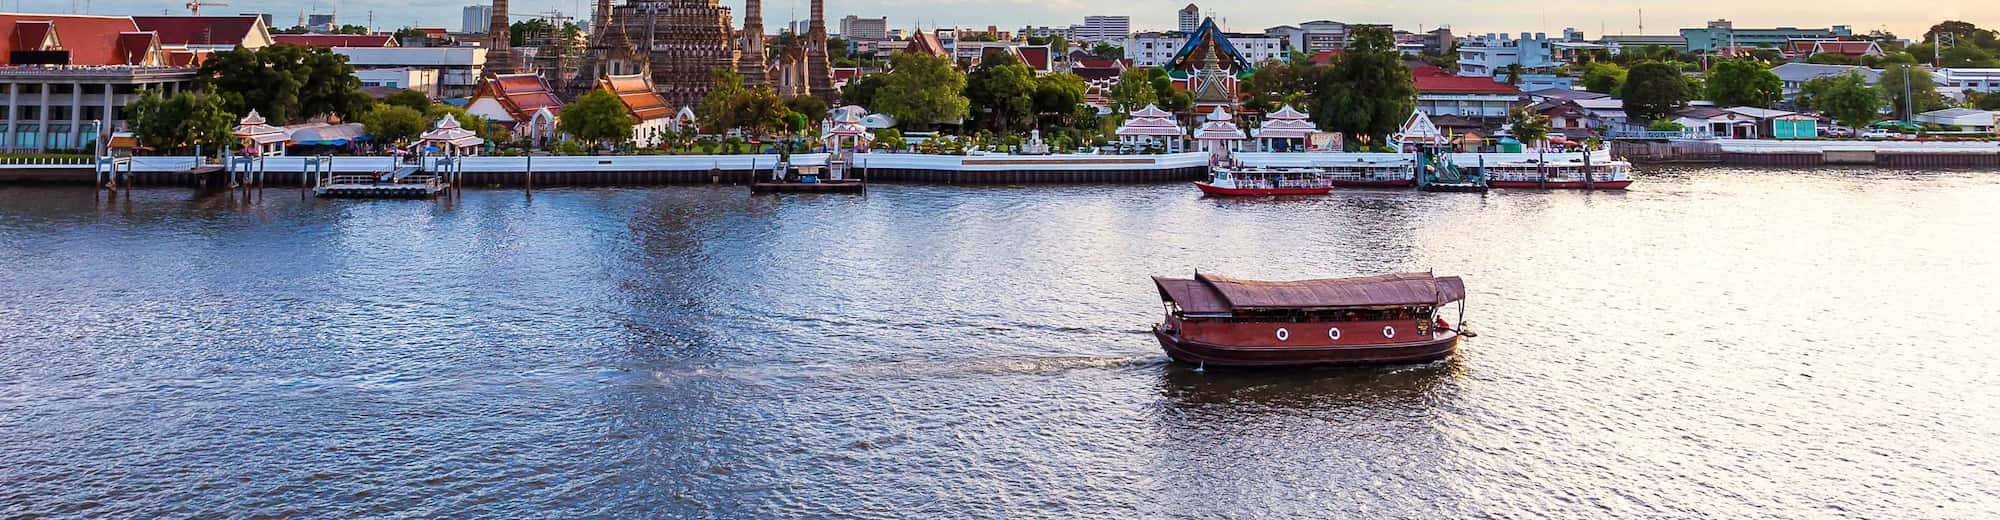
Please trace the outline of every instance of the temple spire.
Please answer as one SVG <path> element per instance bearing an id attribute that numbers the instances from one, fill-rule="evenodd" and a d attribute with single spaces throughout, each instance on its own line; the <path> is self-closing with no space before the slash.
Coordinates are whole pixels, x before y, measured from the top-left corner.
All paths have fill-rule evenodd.
<path id="1" fill-rule="evenodd" d="M 838 92 L 833 85 L 831 67 L 828 54 L 828 38 L 825 25 L 824 0 L 812 0 L 806 54 L 807 61 L 806 74 L 811 95 L 831 102 L 838 97 Z"/>
<path id="2" fill-rule="evenodd" d="M 761 13 L 761 0 L 746 0 L 745 13 L 738 60 L 738 72 L 742 77 L 746 87 L 764 86 L 768 83 L 767 74 L 768 64 L 764 42 L 764 32 Z"/>

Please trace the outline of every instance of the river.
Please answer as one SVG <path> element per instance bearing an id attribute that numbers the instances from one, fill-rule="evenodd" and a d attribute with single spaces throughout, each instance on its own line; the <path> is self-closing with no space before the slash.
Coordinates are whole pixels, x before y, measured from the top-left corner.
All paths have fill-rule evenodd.
<path id="1" fill-rule="evenodd" d="M 1626 193 L 1498 190 L 1485 195 L 1357 190 L 1298 200 L 1204 200 L 1187 184 L 1004 187 L 878 185 L 865 195 L 750 196 L 741 186 L 466 192 L 454 201 L 323 201 L 278 187 L 256 198 L 153 187 L 111 203 L 79 187 L 0 187 L 0 517 L 1042 517 L 1507 518 L 1588 517 L 1995 518 L 2000 512 L 2000 352 L 1980 332 L 1999 318 L 2000 173 L 1653 169 Z M 1451 360 L 1426 365 L 1275 372 L 1201 371 L 1168 362 L 1146 331 L 1161 311 L 1149 277 L 1196 271 L 1276 280 L 1424 269 L 1466 277 L 1471 338 Z"/>

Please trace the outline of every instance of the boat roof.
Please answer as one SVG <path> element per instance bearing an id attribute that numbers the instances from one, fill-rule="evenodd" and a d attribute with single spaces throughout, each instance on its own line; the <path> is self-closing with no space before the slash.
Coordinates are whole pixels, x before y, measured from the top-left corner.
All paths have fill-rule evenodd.
<path id="1" fill-rule="evenodd" d="M 1414 305 L 1438 305 L 1464 299 L 1465 291 L 1462 280 L 1455 276 L 1438 277 L 1430 273 L 1394 273 L 1362 277 L 1284 281 L 1255 281 L 1196 273 L 1192 279 L 1153 277 L 1162 299 L 1178 304 L 1184 313 L 1192 315 L 1229 315 L 1239 310 L 1355 308 Z"/>

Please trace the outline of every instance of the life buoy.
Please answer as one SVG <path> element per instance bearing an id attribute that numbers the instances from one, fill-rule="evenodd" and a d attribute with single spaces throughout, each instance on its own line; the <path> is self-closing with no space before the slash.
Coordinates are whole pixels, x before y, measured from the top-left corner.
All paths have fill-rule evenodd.
<path id="1" fill-rule="evenodd" d="M 1385 338 L 1394 338 L 1396 335 L 1396 329 L 1392 326 L 1384 326 L 1382 331 Z"/>
<path id="2" fill-rule="evenodd" d="M 1289 338 L 1289 331 L 1284 328 L 1278 328 L 1275 333 L 1276 338 L 1280 341 L 1287 341 Z"/>
<path id="3" fill-rule="evenodd" d="M 1341 338 L 1341 331 L 1337 328 L 1330 328 L 1328 331 L 1328 335 L 1329 339 L 1337 341 Z"/>

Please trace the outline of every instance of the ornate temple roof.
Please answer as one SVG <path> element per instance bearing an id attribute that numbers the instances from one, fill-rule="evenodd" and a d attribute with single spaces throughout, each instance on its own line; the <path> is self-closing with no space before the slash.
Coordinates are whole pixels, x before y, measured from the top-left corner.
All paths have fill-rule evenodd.
<path id="1" fill-rule="evenodd" d="M 1184 136 L 1186 133 L 1184 128 L 1174 121 L 1172 114 L 1160 109 L 1153 105 L 1149 105 L 1144 108 L 1130 114 L 1130 118 L 1116 130 L 1116 134 L 1122 137 L 1127 136 Z"/>
<path id="2" fill-rule="evenodd" d="M 285 129 L 271 125 L 253 108 L 232 130 L 232 134 L 239 139 L 252 141 L 260 145 L 290 140 L 290 133 Z"/>
<path id="3" fill-rule="evenodd" d="M 1233 121 L 1233 117 L 1222 107 L 1218 106 L 1206 116 L 1203 125 L 1196 130 L 1195 138 L 1199 140 L 1242 140 L 1246 138 L 1244 132 Z"/>
<path id="4" fill-rule="evenodd" d="M 600 88 L 614 95 L 639 122 L 673 117 L 673 107 L 663 98 L 656 93 L 651 82 L 643 73 L 629 75 L 607 75 L 598 81 Z"/>
<path id="5" fill-rule="evenodd" d="M 1261 138 L 1290 139 L 1302 139 L 1307 137 L 1317 130 L 1316 126 L 1310 122 L 1307 114 L 1298 111 L 1289 105 L 1285 105 L 1280 110 L 1267 115 L 1262 125 L 1253 132 L 1256 137 Z"/>
<path id="6" fill-rule="evenodd" d="M 1202 59 L 1213 50 L 1219 50 L 1222 55 L 1227 57 L 1226 68 L 1233 72 L 1241 72 L 1253 69 L 1252 65 L 1233 45 L 1226 36 L 1215 24 L 1213 18 L 1204 18 L 1203 22 L 1196 31 L 1190 34 L 1186 44 L 1168 61 L 1167 68 L 1179 70 L 1191 70 L 1200 65 Z"/>
<path id="7" fill-rule="evenodd" d="M 489 75 L 481 81 L 472 97 L 475 102 L 482 98 L 492 99 L 498 102 L 515 121 L 528 121 L 535 111 L 546 108 L 552 113 L 559 113 L 563 105 L 544 77 L 534 73 Z"/>
<path id="8" fill-rule="evenodd" d="M 453 116 L 448 114 L 441 117 L 431 130 L 423 132 L 420 137 L 421 141 L 428 144 L 444 144 L 459 147 L 465 147 L 476 146 L 484 144 L 484 139 L 477 136 L 475 132 L 463 128 Z"/>

